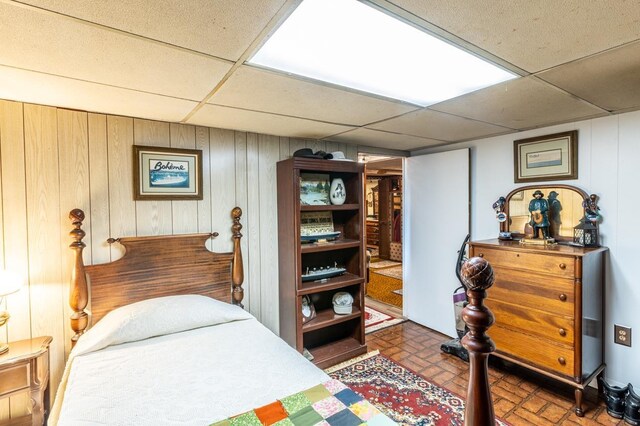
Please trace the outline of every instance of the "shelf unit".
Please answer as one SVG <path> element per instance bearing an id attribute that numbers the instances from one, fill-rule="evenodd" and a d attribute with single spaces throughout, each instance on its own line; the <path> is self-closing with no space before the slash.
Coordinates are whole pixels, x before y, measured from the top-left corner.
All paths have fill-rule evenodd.
<path id="1" fill-rule="evenodd" d="M 301 353 L 305 347 L 314 357 L 313 362 L 322 369 L 366 352 L 364 329 L 364 287 L 365 279 L 363 189 L 364 167 L 356 162 L 293 158 L 277 162 L 279 266 L 280 337 Z M 343 178 L 347 195 L 346 204 L 309 206 L 300 204 L 300 176 L 307 173 L 328 174 L 330 179 Z M 301 243 L 300 232 L 300 218 L 302 212 L 320 212 L 331 211 L 335 230 L 342 232 L 336 241 L 322 243 Z M 322 267 L 334 264 L 336 262 L 347 270 L 343 275 L 320 281 L 302 282 L 302 272 L 308 267 Z M 349 292 L 354 297 L 353 312 L 347 315 L 334 314 L 332 303 L 332 296 L 339 291 Z M 303 324 L 301 311 L 303 295 L 310 297 L 316 310 L 316 318 Z"/>

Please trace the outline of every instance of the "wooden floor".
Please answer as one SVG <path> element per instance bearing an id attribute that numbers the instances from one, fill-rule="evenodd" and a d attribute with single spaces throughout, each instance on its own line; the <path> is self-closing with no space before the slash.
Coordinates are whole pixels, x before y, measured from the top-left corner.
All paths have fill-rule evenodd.
<path id="1" fill-rule="evenodd" d="M 612 418 L 606 412 L 603 401 L 597 401 L 597 390 L 589 387 L 585 392 L 585 417 L 579 418 L 573 412 L 573 388 L 533 373 L 514 365 L 501 365 L 492 361 L 489 373 L 496 415 L 516 426 L 525 425 L 623 425 L 623 421 Z M 440 352 L 440 345 L 450 338 L 409 321 L 366 335 L 369 350 L 379 349 L 382 354 L 421 374 L 431 381 L 461 396 L 466 397 L 468 374 L 468 364 L 451 355 Z"/>

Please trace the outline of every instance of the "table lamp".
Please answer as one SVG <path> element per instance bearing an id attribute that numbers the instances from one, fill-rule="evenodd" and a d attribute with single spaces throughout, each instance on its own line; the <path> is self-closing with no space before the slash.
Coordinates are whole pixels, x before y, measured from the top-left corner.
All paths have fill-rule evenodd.
<path id="1" fill-rule="evenodd" d="M 17 292 L 21 286 L 21 278 L 16 274 L 8 271 L 0 270 L 0 306 L 5 296 Z M 0 311 L 0 327 L 7 323 L 10 317 L 9 313 L 6 311 Z M 0 343 L 0 354 L 7 352 L 9 348 L 7 344 Z"/>

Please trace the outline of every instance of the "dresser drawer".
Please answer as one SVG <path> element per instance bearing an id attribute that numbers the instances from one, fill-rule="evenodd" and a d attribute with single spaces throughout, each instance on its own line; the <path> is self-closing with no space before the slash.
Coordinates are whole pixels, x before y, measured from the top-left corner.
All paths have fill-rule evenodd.
<path id="1" fill-rule="evenodd" d="M 14 367 L 10 367 L 2 370 L 0 385 L 0 396 L 9 394 L 21 390 L 28 389 L 30 385 L 29 366 L 28 364 L 23 364 Z"/>
<path id="2" fill-rule="evenodd" d="M 574 322 L 572 318 L 556 315 L 515 304 L 507 303 L 490 298 L 486 300 L 486 304 L 491 310 L 495 317 L 497 325 L 502 326 L 502 325 L 525 330 L 529 333 L 538 335 L 545 338 L 552 340 L 558 343 L 573 347 L 574 337 Z"/>
<path id="3" fill-rule="evenodd" d="M 496 324 L 489 329 L 488 333 L 496 345 L 496 350 L 508 355 L 516 357 L 526 362 L 570 377 L 574 377 L 574 354 L 573 350 L 565 346 L 555 344 L 548 340 L 514 331 Z"/>
<path id="4" fill-rule="evenodd" d="M 566 278 L 574 278 L 574 273 L 575 257 L 559 256 L 554 253 L 549 255 L 539 254 L 521 251 L 507 250 L 498 250 L 481 247 L 474 247 L 473 256 L 482 257 L 488 261 L 493 266 L 499 266 L 530 271 L 538 273 L 550 274 L 554 276 Z"/>
<path id="5" fill-rule="evenodd" d="M 501 267 L 494 267 L 495 283 L 487 292 L 492 299 L 509 303 L 525 306 L 555 314 L 572 317 L 574 316 L 574 281 L 535 274 L 528 272 L 512 270 Z"/>

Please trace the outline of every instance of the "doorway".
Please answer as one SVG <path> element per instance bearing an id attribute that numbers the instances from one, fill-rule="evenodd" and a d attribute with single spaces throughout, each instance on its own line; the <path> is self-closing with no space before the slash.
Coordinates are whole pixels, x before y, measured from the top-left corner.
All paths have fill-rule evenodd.
<path id="1" fill-rule="evenodd" d="M 366 306 L 373 308 L 374 313 L 369 308 L 367 318 L 379 312 L 397 319 L 402 318 L 403 306 L 402 224 L 403 212 L 403 157 L 378 156 L 367 154 L 360 154 L 360 161 L 365 163 L 366 236 L 367 264 Z"/>

